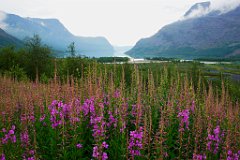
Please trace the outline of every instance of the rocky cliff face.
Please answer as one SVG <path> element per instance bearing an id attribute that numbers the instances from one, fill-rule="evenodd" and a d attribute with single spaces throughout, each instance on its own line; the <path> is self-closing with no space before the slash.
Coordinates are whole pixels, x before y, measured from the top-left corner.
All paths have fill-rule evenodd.
<path id="1" fill-rule="evenodd" d="M 131 56 L 136 57 L 173 57 L 186 58 L 193 59 L 191 58 L 210 57 L 220 57 L 222 58 L 230 55 L 235 51 L 240 49 L 240 6 L 228 12 L 224 13 L 218 10 L 210 10 L 210 2 L 205 2 L 196 4 L 187 11 L 183 19 L 171 24 L 164 27 L 156 34 L 149 38 L 143 39 L 138 42 L 133 49 L 126 53 Z M 199 8 L 203 12 L 200 14 Z"/>

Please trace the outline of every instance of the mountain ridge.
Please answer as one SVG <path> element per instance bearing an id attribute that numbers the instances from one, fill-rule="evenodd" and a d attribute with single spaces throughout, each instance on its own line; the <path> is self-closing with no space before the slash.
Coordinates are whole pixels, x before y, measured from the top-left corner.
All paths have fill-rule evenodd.
<path id="1" fill-rule="evenodd" d="M 208 14 L 198 17 L 188 18 L 181 20 L 175 22 L 165 26 L 159 30 L 156 34 L 148 38 L 142 39 L 137 42 L 133 49 L 125 53 L 131 56 L 139 58 L 148 57 L 168 57 L 187 58 L 191 59 L 209 56 L 210 57 L 226 57 L 234 52 L 240 48 L 240 19 L 240 6 L 229 12 L 218 14 L 212 14 L 217 12 L 216 10 L 208 13 Z M 184 15 L 188 15 L 191 8 Z M 238 44 L 234 46 L 234 47 L 230 44 Z"/>
<path id="2" fill-rule="evenodd" d="M 23 41 L 27 37 L 31 37 L 35 34 L 38 34 L 41 38 L 43 42 L 51 47 L 55 50 L 60 51 L 65 54 L 60 56 L 66 56 L 66 53 L 67 47 L 71 42 L 75 42 L 76 49 L 78 54 L 89 56 L 93 56 L 97 57 L 102 55 L 109 56 L 113 55 L 114 50 L 113 47 L 105 37 L 86 37 L 76 36 L 71 33 L 58 19 L 52 18 L 48 19 L 34 18 L 29 18 L 31 17 L 24 18 L 14 14 L 7 14 L 4 21 L 7 25 L 5 31 L 9 34 Z"/>
<path id="3" fill-rule="evenodd" d="M 15 45 L 17 47 L 22 47 L 23 45 L 23 43 L 19 40 L 16 38 L 8 34 L 2 29 L 0 27 L 0 47 L 8 46 L 11 45 Z"/>

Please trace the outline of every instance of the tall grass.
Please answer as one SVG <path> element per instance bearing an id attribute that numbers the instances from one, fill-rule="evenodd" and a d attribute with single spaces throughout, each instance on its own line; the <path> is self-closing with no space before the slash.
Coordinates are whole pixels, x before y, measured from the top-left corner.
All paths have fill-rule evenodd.
<path id="1" fill-rule="evenodd" d="M 148 159 L 238 159 L 240 155 L 240 108 L 238 102 L 233 102 L 223 82 L 220 89 L 216 89 L 209 83 L 203 83 L 201 76 L 192 80 L 193 75 L 183 74 L 175 67 L 164 67 L 154 72 L 149 69 L 145 75 L 135 64 L 129 76 L 125 65 L 100 66 L 96 63 L 90 66 L 78 80 L 69 75 L 65 81 L 56 75 L 54 79 L 48 83 L 15 81 L 10 78 L 0 77 L 0 129 L 0 159 L 25 159 L 29 160 L 36 159 Z"/>

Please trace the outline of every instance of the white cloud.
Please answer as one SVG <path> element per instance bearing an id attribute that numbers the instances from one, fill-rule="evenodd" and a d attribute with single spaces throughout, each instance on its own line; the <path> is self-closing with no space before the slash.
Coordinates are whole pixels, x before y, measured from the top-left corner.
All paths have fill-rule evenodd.
<path id="1" fill-rule="evenodd" d="M 4 21 L 6 17 L 6 13 L 2 11 L 0 11 L 0 27 L 1 29 L 5 29 L 7 26 L 7 25 Z"/>
<path id="2" fill-rule="evenodd" d="M 211 9 L 212 10 L 219 10 L 223 13 L 229 12 L 230 11 L 234 9 L 240 5 L 240 0 L 212 0 Z"/>
<path id="3" fill-rule="evenodd" d="M 208 8 L 206 8 L 202 6 L 199 4 L 197 5 L 197 9 L 194 10 L 190 13 L 192 14 L 190 14 L 186 17 L 183 19 L 187 19 L 200 17 L 205 15 L 210 12 L 210 9 Z"/>

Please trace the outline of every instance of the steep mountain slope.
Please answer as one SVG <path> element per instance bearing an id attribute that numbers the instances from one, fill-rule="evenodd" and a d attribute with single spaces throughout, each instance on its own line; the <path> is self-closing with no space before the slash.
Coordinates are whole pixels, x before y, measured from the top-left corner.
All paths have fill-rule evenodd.
<path id="1" fill-rule="evenodd" d="M 222 13 L 217 10 L 210 10 L 210 2 L 204 2 L 203 4 L 199 3 L 193 6 L 190 10 L 186 12 L 184 19 L 171 24 L 164 27 L 156 34 L 149 38 L 143 39 L 138 42 L 137 43 L 132 50 L 128 51 L 127 54 L 134 57 L 169 57 L 188 58 L 188 59 L 204 57 L 227 57 L 240 50 L 240 6 L 231 11 L 226 13 Z M 197 14 L 199 8 L 206 13 L 201 15 Z"/>
<path id="2" fill-rule="evenodd" d="M 195 16 L 200 16 L 209 11 L 210 5 L 212 3 L 208 2 L 204 2 L 200 3 L 197 3 L 190 8 L 184 15 L 184 17 L 189 17 L 187 18 Z"/>
<path id="3" fill-rule="evenodd" d="M 8 34 L 3 30 L 0 28 L 0 48 L 6 46 L 10 45 L 14 45 L 18 47 L 24 46 L 23 45 L 23 43 L 21 41 L 14 37 Z"/>
<path id="4" fill-rule="evenodd" d="M 64 52 L 66 51 L 69 44 L 74 41 L 76 46 L 77 52 L 80 54 L 88 56 L 101 56 L 101 54 L 106 55 L 112 55 L 114 50 L 110 43 L 103 37 L 80 37 L 76 36 L 69 32 L 59 20 L 55 19 L 50 19 L 28 18 L 23 18 L 19 16 L 12 14 L 7 14 L 6 18 L 4 21 L 7 25 L 6 29 L 5 27 L 6 32 L 22 40 L 27 37 L 31 37 L 35 34 L 39 34 L 43 41 L 43 42 L 50 46 L 55 50 L 58 50 Z"/>

